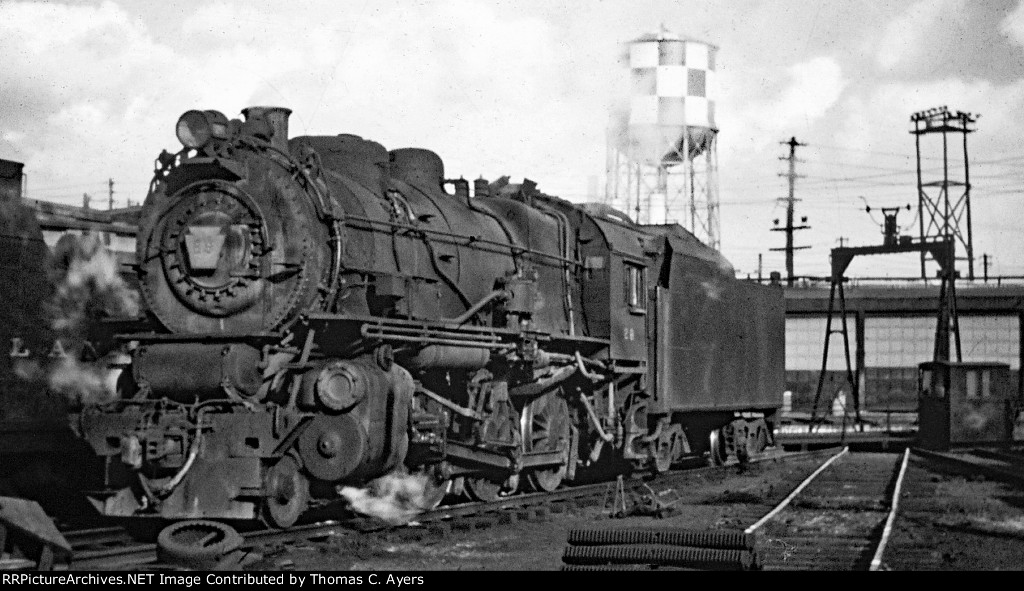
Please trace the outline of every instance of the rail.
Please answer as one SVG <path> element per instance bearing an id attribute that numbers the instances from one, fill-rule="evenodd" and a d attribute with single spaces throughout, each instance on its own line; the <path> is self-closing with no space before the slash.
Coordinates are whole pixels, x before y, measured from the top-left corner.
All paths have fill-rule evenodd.
<path id="1" fill-rule="evenodd" d="M 969 470 L 970 472 L 983 474 L 986 478 L 1007 482 L 1016 487 L 1024 487 L 1024 458 L 1014 458 L 1005 454 L 994 453 L 990 450 L 969 450 L 942 452 L 915 447 L 911 449 L 914 454 L 931 461 L 961 470 Z"/>
<path id="2" fill-rule="evenodd" d="M 820 466 L 810 475 L 806 478 L 785 498 L 768 513 L 752 525 L 745 529 L 745 534 L 749 535 L 754 533 L 761 527 L 789 505 L 795 497 L 815 479 L 820 474 L 834 462 L 845 454 L 849 452 L 849 446 L 845 446 L 841 451 L 830 458 Z"/>
<path id="3" fill-rule="evenodd" d="M 850 450 L 846 447 L 823 463 L 798 485 L 783 501 L 745 530 L 744 534 L 751 536 L 792 503 L 796 513 L 784 521 L 776 521 L 768 538 L 780 543 L 787 549 L 777 556 L 765 557 L 767 568 L 801 569 L 842 568 L 881 570 L 883 557 L 893 533 L 896 520 L 900 510 L 900 499 L 906 478 L 910 449 L 905 450 L 900 460 L 894 465 L 885 458 L 868 454 L 851 459 L 828 479 L 820 478 L 821 474 Z M 840 535 L 832 535 L 834 524 L 820 531 L 813 525 L 822 519 L 822 511 L 827 511 L 831 519 L 840 519 L 845 525 Z M 809 497 L 793 502 L 809 485 L 822 481 Z M 879 522 L 867 517 L 848 520 L 843 515 L 859 515 L 866 512 L 879 514 Z M 884 461 L 889 478 L 879 479 L 882 467 Z M 879 535 L 878 527 L 884 510 L 884 524 Z M 890 494 L 888 488 L 894 477 L 896 481 Z"/>
<path id="4" fill-rule="evenodd" d="M 897 515 L 903 481 L 905 476 L 909 458 L 910 448 L 906 448 L 890 505 L 890 508 L 880 541 L 870 565 L 869 570 L 874 571 L 880 569 L 883 555 L 894 525 L 895 519 Z"/>

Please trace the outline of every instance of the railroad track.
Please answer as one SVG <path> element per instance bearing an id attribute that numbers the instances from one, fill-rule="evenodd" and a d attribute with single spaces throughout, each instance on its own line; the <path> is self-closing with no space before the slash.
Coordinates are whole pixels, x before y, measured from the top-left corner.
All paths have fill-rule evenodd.
<path id="1" fill-rule="evenodd" d="M 252 555 L 270 547 L 322 542 L 334 538 L 361 535 L 389 535 L 411 540 L 448 536 L 455 532 L 472 530 L 515 521 L 541 518 L 577 507 L 601 506 L 611 500 L 615 483 L 603 482 L 565 488 L 549 493 L 520 494 L 491 502 L 477 502 L 443 506 L 420 514 L 412 526 L 397 527 L 375 519 L 358 518 L 342 521 L 324 521 L 283 530 L 259 530 L 243 534 L 242 555 Z M 71 568 L 83 570 L 132 569 L 153 569 L 170 568 L 158 562 L 156 544 L 126 540 L 113 530 L 104 529 L 95 536 L 86 532 L 72 532 L 74 554 Z M 703 478 L 722 471 L 736 468 L 735 461 L 722 466 L 704 466 L 679 469 L 648 479 L 636 477 L 622 481 L 628 493 L 641 494 L 651 492 L 651 484 L 662 490 L 696 483 Z M 779 450 L 771 450 L 752 459 L 752 465 L 826 456 L 836 451 L 827 449 L 808 452 L 783 453 Z"/>
<path id="2" fill-rule="evenodd" d="M 883 567 L 885 550 L 898 513 L 900 496 L 909 458 L 909 450 L 903 454 L 851 454 L 846 447 L 825 462 L 770 511 L 744 530 L 747 535 L 757 535 L 760 565 L 766 570 L 877 570 Z"/>
<path id="3" fill-rule="evenodd" d="M 1007 540 L 1006 547 L 1019 547 L 1024 534 L 1012 524 L 1003 523 L 998 513 L 995 517 L 988 513 L 989 502 L 983 497 L 966 496 L 957 489 L 950 490 L 947 485 L 951 480 L 941 474 L 961 476 L 968 480 L 976 480 L 979 475 L 987 480 L 1005 483 L 1009 488 L 1002 493 L 1018 499 L 1024 481 L 1024 454 L 1017 450 L 966 449 L 949 452 L 937 452 L 915 448 L 903 487 L 898 527 L 890 542 L 884 565 L 893 570 L 936 570 L 954 568 L 974 568 L 977 563 L 953 562 L 950 545 L 941 541 L 950 535 L 980 536 Z M 1001 568 L 1019 569 L 1019 555 L 1007 557 L 986 557 L 998 563 L 1003 560 Z M 962 548 L 952 550 L 954 556 L 961 551 L 969 555 L 978 550 Z"/>
<path id="4" fill-rule="evenodd" d="M 970 449 L 942 452 L 913 448 L 914 454 L 945 467 L 967 474 L 980 474 L 988 478 L 999 480 L 1018 486 L 1024 485 L 1024 453 L 1016 450 Z"/>

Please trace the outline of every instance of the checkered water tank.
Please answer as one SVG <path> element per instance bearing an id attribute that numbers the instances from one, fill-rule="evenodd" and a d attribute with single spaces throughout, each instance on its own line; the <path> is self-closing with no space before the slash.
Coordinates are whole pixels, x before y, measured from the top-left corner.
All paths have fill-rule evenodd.
<path id="1" fill-rule="evenodd" d="M 715 63 L 717 47 L 704 42 L 681 38 L 663 30 L 661 33 L 642 36 L 628 44 L 628 63 L 632 85 L 628 118 L 629 140 L 634 153 L 644 160 L 661 160 L 671 151 L 680 149 L 685 135 L 691 157 L 702 151 L 717 129 L 715 122 Z"/>

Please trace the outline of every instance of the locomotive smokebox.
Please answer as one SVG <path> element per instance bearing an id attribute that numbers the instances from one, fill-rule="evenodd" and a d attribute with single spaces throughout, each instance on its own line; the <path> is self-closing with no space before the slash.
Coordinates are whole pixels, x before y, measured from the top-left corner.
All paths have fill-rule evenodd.
<path id="1" fill-rule="evenodd" d="M 246 122 L 265 122 L 271 131 L 270 141 L 273 146 L 287 153 L 288 149 L 288 121 L 292 110 L 284 107 L 262 106 L 253 106 L 242 110 L 242 114 L 246 117 Z"/>

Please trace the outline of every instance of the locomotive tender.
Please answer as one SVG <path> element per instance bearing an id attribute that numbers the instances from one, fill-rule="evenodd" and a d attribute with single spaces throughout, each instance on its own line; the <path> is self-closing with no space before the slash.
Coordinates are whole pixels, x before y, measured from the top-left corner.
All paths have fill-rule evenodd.
<path id="1" fill-rule="evenodd" d="M 182 151 L 161 154 L 140 221 L 138 273 L 144 308 L 162 330 L 120 337 L 132 350 L 117 401 L 83 406 L 74 418 L 81 434 L 106 462 L 106 489 L 91 494 L 104 515 L 173 518 L 260 519 L 287 528 L 309 507 L 337 498 L 339 485 L 360 486 L 398 470 L 426 480 L 429 506 L 456 488 L 481 501 L 527 488 L 544 492 L 601 470 L 666 469 L 684 456 L 709 453 L 716 462 L 733 453 L 741 459 L 769 444 L 783 388 L 784 320 L 782 289 L 738 281 L 728 261 L 678 226 L 639 226 L 609 207 L 575 205 L 539 192 L 533 182 L 483 181 L 445 180 L 442 160 L 432 151 L 412 148 L 393 150 L 353 135 L 288 137 L 288 108 L 252 107 L 237 121 L 215 111 L 187 111 L 176 124 Z"/>

